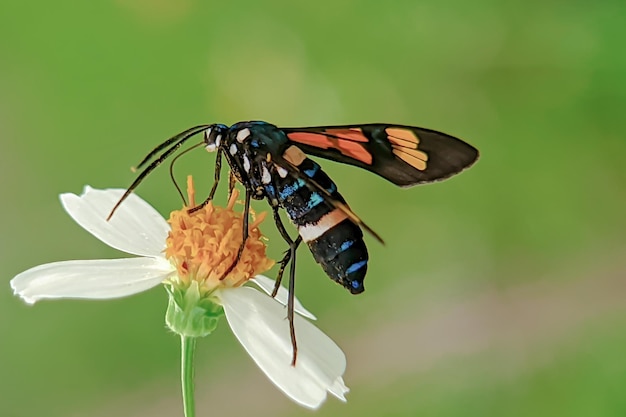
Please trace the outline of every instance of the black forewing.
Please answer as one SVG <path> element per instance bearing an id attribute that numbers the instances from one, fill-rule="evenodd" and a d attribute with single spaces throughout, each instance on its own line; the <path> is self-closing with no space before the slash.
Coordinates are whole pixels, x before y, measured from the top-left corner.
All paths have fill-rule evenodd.
<path id="1" fill-rule="evenodd" d="M 281 128 L 290 140 L 296 143 L 305 153 L 360 167 L 377 174 L 399 186 L 410 186 L 445 179 L 471 166 L 478 159 L 478 150 L 460 139 L 441 132 L 418 127 L 386 124 L 365 124 L 359 125 L 327 126 L 296 128 Z M 416 161 L 412 155 L 421 155 L 426 154 L 426 159 L 423 163 Z"/>

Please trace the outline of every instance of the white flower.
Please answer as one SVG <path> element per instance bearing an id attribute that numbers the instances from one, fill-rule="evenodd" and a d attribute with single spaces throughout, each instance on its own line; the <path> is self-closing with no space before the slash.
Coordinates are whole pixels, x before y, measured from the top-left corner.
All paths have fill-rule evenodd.
<path id="1" fill-rule="evenodd" d="M 175 277 L 178 269 L 163 256 L 170 227 L 164 218 L 145 201 L 132 193 L 110 220 L 106 221 L 107 215 L 124 191 L 120 189 L 99 190 L 86 187 L 81 197 L 70 193 L 60 195 L 63 207 L 77 223 L 106 244 L 121 251 L 138 256 L 134 258 L 62 261 L 38 266 L 17 275 L 10 283 L 15 293 L 30 305 L 41 299 L 73 298 L 104 299 L 123 297 L 145 291 Z M 305 407 L 315 409 L 325 401 L 328 392 L 345 402 L 344 394 L 349 391 L 342 378 L 346 365 L 345 355 L 331 339 L 302 316 L 315 319 L 296 299 L 295 327 L 299 349 L 296 366 L 291 366 L 292 350 L 286 313 L 287 290 L 282 287 L 275 299 L 248 286 L 218 288 L 212 294 L 222 305 L 228 322 L 234 334 L 257 364 L 275 385 L 294 401 Z M 260 275 L 250 280 L 267 294 L 271 293 L 275 281 Z"/>

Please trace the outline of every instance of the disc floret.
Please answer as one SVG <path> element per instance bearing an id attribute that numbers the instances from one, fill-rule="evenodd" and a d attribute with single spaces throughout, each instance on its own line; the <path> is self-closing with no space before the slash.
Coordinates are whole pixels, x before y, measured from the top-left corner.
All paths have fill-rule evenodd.
<path id="1" fill-rule="evenodd" d="M 217 297 L 212 297 L 212 293 L 218 289 L 239 287 L 255 276 L 271 268 L 275 262 L 266 257 L 266 249 L 265 240 L 257 226 L 265 219 L 265 212 L 253 217 L 253 221 L 249 226 L 248 237 L 239 260 L 236 259 L 243 237 L 243 218 L 241 213 L 234 211 L 238 195 L 234 189 L 226 208 L 216 207 L 210 202 L 203 207 L 192 212 L 192 208 L 196 207 L 193 183 L 190 176 L 188 182 L 189 205 L 171 213 L 168 222 L 172 228 L 166 240 L 165 256 L 177 270 L 168 281 L 168 291 L 170 299 L 166 320 L 169 327 L 178 334 L 194 337 L 200 337 L 212 333 L 222 312 L 221 304 Z M 231 271 L 225 274 L 235 262 Z"/>

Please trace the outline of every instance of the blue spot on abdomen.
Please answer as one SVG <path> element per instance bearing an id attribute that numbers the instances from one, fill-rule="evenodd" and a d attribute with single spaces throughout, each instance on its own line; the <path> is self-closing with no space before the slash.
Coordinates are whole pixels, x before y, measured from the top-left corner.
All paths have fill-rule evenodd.
<path id="1" fill-rule="evenodd" d="M 318 164 L 314 164 L 312 168 L 308 169 L 306 169 L 303 171 L 309 178 L 313 178 L 315 174 L 319 171 L 319 167 L 320 168 Z"/>
<path id="2" fill-rule="evenodd" d="M 353 245 L 355 241 L 353 240 L 347 240 L 342 243 L 340 247 L 339 253 L 343 252 L 349 248 Z"/>
<path id="3" fill-rule="evenodd" d="M 313 192 L 310 196 L 309 200 L 307 204 L 307 212 L 311 210 L 313 208 L 324 202 L 324 197 L 323 197 L 317 192 Z"/>
<path id="4" fill-rule="evenodd" d="M 360 269 L 367 264 L 367 260 L 364 260 L 354 263 L 348 267 L 346 271 L 346 275 L 348 275 Z"/>
<path id="5" fill-rule="evenodd" d="M 279 190 L 279 194 L 282 200 L 283 199 L 284 200 L 288 198 L 293 195 L 296 191 L 304 186 L 305 186 L 305 181 L 300 178 L 299 177 L 296 181 L 291 184 L 285 185 L 283 189 Z"/>

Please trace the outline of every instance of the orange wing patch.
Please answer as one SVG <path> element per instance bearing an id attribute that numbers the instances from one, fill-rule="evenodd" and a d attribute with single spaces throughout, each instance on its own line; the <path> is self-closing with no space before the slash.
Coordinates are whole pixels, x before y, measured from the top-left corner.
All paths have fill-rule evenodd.
<path id="1" fill-rule="evenodd" d="M 367 138 L 362 134 L 361 129 L 332 129 L 325 132 L 333 136 L 329 136 L 320 133 L 304 132 L 294 132 L 288 134 L 289 139 L 296 142 L 316 147 L 322 149 L 335 149 L 345 156 L 349 157 L 369 165 L 372 165 L 372 155 L 358 142 L 367 142 Z"/>
<path id="2" fill-rule="evenodd" d="M 418 150 L 419 138 L 412 130 L 401 128 L 387 128 L 385 131 L 392 146 L 392 151 L 397 157 L 418 170 L 423 171 L 427 168 L 427 164 L 428 156 L 425 152 Z"/>
<path id="3" fill-rule="evenodd" d="M 390 141 L 392 138 L 402 141 L 408 142 L 417 146 L 419 139 L 413 131 L 407 129 L 399 128 L 388 128 L 384 130 L 390 138 Z"/>
<path id="4" fill-rule="evenodd" d="M 368 139 L 364 135 L 361 128 L 351 128 L 347 129 L 328 129 L 324 132 L 340 139 L 344 139 L 357 142 L 368 142 Z"/>

